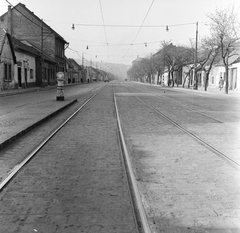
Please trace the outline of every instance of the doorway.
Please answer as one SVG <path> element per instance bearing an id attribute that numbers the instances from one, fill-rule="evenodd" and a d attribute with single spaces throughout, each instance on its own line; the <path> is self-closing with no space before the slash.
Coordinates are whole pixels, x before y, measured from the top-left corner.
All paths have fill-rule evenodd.
<path id="1" fill-rule="evenodd" d="M 24 72 L 25 82 L 25 88 L 27 88 L 27 68 L 24 68 Z"/>
<path id="2" fill-rule="evenodd" d="M 21 67 L 18 67 L 18 87 L 22 88 L 21 77 Z"/>

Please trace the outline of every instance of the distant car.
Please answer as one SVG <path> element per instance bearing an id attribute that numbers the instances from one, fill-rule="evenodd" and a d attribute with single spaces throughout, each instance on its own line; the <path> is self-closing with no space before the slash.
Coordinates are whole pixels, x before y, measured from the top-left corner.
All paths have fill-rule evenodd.
<path id="1" fill-rule="evenodd" d="M 104 82 L 109 82 L 109 80 L 110 79 L 106 78 L 105 77 Z"/>

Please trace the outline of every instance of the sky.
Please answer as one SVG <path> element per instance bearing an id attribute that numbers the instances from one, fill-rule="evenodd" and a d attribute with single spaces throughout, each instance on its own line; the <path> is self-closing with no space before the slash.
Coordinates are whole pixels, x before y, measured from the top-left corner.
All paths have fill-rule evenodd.
<path id="1" fill-rule="evenodd" d="M 176 45 L 190 45 L 196 43 L 196 24 L 198 21 L 198 40 L 209 34 L 209 30 L 207 14 L 214 14 L 216 8 L 223 8 L 231 6 L 240 14 L 240 0 L 67 0 L 22 0 L 21 3 L 26 5 L 27 8 L 40 18 L 67 41 L 69 42 L 69 47 L 66 51 L 66 57 L 80 59 L 84 56 L 84 62 L 88 63 L 92 61 L 115 63 L 124 64 L 129 64 L 138 57 L 145 57 L 155 53 L 159 50 L 163 41 L 171 42 Z M 0 0 L 0 15 L 4 14 L 7 10 L 9 3 L 15 6 L 20 1 L 16 0 Z M 71 29 L 74 23 L 75 30 Z M 168 25 L 168 31 L 165 30 Z"/>

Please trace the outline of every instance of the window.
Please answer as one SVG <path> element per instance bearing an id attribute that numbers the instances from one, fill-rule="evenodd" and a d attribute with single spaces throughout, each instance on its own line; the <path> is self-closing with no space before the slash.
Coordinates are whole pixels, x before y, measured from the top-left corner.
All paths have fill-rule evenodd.
<path id="1" fill-rule="evenodd" d="M 7 70 L 8 64 L 4 64 L 4 80 L 7 81 L 8 81 L 8 71 L 7 73 L 8 68 Z"/>
<path id="2" fill-rule="evenodd" d="M 64 56 L 64 48 L 63 45 L 64 47 L 63 43 L 62 43 L 58 41 L 56 41 L 56 48 L 55 46 L 56 55 L 63 58 Z"/>
<path id="3" fill-rule="evenodd" d="M 5 63 L 4 66 L 4 81 L 9 82 L 13 81 L 12 80 L 12 65 L 8 63 Z"/>
<path id="4" fill-rule="evenodd" d="M 8 80 L 11 81 L 12 81 L 12 66 L 10 63 L 8 66 L 9 71 L 8 69 Z"/>
<path id="5" fill-rule="evenodd" d="M 34 78 L 33 73 L 33 69 L 30 69 L 30 79 L 33 79 Z"/>

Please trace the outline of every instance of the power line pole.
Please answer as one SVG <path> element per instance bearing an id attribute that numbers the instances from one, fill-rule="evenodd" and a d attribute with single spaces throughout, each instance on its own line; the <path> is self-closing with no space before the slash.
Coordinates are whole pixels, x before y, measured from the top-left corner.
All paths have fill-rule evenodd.
<path id="1" fill-rule="evenodd" d="M 198 47 L 198 22 L 196 22 L 196 41 L 195 48 L 194 63 L 194 71 L 195 87 L 196 91 L 198 88 L 198 79 L 196 71 L 197 63 L 197 55 L 198 51 L 197 53 Z"/>
<path id="2" fill-rule="evenodd" d="M 41 85 L 44 80 L 44 71 L 43 73 L 44 69 L 43 64 L 44 60 L 43 55 L 43 20 L 42 18 L 41 31 Z"/>

